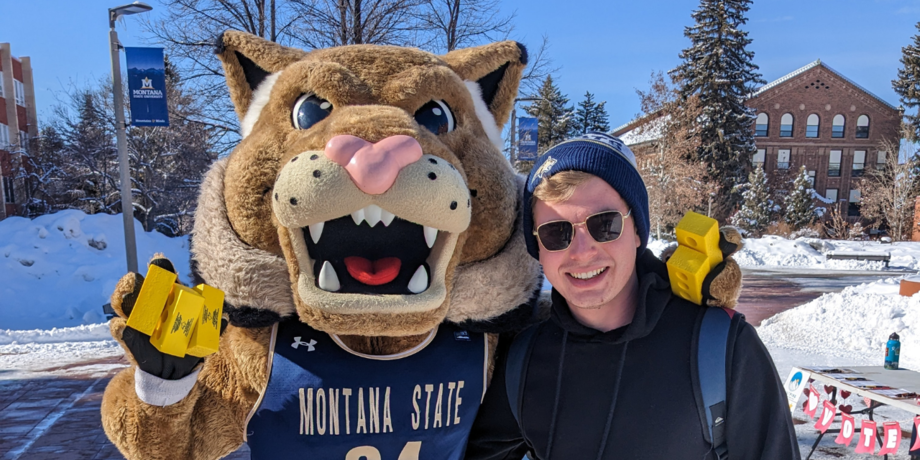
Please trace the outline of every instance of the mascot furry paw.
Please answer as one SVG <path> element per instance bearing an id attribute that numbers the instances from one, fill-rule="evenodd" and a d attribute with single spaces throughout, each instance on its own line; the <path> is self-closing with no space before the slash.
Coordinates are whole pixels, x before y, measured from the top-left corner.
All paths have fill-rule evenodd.
<path id="1" fill-rule="evenodd" d="M 248 442 L 253 458 L 390 459 L 460 459 L 491 372 L 497 332 L 519 329 L 536 319 L 542 276 L 537 262 L 527 254 L 520 221 L 522 181 L 501 153 L 501 128 L 510 113 L 528 55 L 518 42 L 501 42 L 437 56 L 416 49 L 360 45 L 306 52 L 281 46 L 244 33 L 225 32 L 216 45 L 240 122 L 242 139 L 230 156 L 215 163 L 204 179 L 191 238 L 193 277 L 224 292 L 226 328 L 222 328 L 218 352 L 204 358 L 167 356 L 150 346 L 149 338 L 125 326 L 143 278 L 131 272 L 119 282 L 111 302 L 120 316 L 111 322 L 113 337 L 120 341 L 133 365 L 116 376 L 106 390 L 101 410 L 105 432 L 125 456 L 132 459 L 218 459 Z"/>

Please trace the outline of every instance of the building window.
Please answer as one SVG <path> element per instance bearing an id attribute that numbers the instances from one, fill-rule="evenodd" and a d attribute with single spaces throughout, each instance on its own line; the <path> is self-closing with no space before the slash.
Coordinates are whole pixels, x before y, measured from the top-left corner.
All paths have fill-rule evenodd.
<path id="1" fill-rule="evenodd" d="M 832 138 L 844 138 L 845 122 L 845 117 L 841 114 L 837 114 L 833 119 Z"/>
<path id="2" fill-rule="evenodd" d="M 885 168 L 887 161 L 887 152 L 883 151 L 879 151 L 876 165 L 876 169 L 880 170 Z"/>
<path id="3" fill-rule="evenodd" d="M 8 126 L 4 124 L 0 124 L 0 150 L 8 150 L 9 146 L 9 131 Z"/>
<path id="4" fill-rule="evenodd" d="M 15 198 L 12 178 L 8 177 L 4 177 L 0 176 L 0 182 L 2 182 L 3 189 L 4 199 L 6 203 L 15 203 Z"/>
<path id="5" fill-rule="evenodd" d="M 812 114 L 807 117 L 806 132 L 806 138 L 817 138 L 818 136 L 820 121 L 818 114 Z"/>
<path id="6" fill-rule="evenodd" d="M 807 173 L 809 182 L 812 187 L 814 187 L 816 174 L 816 171 L 812 170 L 808 170 Z"/>
<path id="7" fill-rule="evenodd" d="M 840 177 L 842 150 L 830 150 L 830 159 L 828 169 L 828 177 Z"/>
<path id="8" fill-rule="evenodd" d="M 758 167 L 763 167 L 765 161 L 765 157 L 766 149 L 758 149 L 756 154 L 753 157 L 752 163 L 755 169 Z"/>
<path id="9" fill-rule="evenodd" d="M 20 148 L 24 151 L 28 152 L 28 133 L 20 130 L 19 135 L 19 142 Z"/>
<path id="10" fill-rule="evenodd" d="M 5 97 L 4 92 L 3 73 L 4 72 L 0 71 L 0 98 L 1 98 Z"/>
<path id="11" fill-rule="evenodd" d="M 793 131 L 794 119 L 792 114 L 786 112 L 781 118 L 780 137 L 793 137 Z"/>
<path id="12" fill-rule="evenodd" d="M 756 120 L 755 131 L 755 137 L 767 137 L 768 135 L 769 116 L 765 113 L 759 113 Z"/>
<path id="13" fill-rule="evenodd" d="M 15 101 L 17 105 L 25 107 L 25 100 L 24 87 L 22 83 L 17 80 L 14 80 L 14 91 Z"/>
<path id="14" fill-rule="evenodd" d="M 860 115 L 857 120 L 856 133 L 856 138 L 869 138 L 869 117 L 865 115 Z"/>
<path id="15" fill-rule="evenodd" d="M 834 188 L 835 189 L 826 189 L 825 196 L 826 199 L 833 202 L 836 202 L 838 197 L 838 190 Z"/>
<path id="16" fill-rule="evenodd" d="M 848 212 L 848 216 L 859 216 L 859 205 L 861 197 L 861 194 L 859 190 L 851 190 L 849 194 Z"/>
<path id="17" fill-rule="evenodd" d="M 777 169 L 789 169 L 790 162 L 789 164 L 790 155 L 791 151 L 787 149 L 778 149 L 777 165 Z"/>
<path id="18" fill-rule="evenodd" d="M 863 175 L 864 170 L 866 151 L 855 151 L 854 153 L 852 173 L 852 177 L 859 177 Z"/>

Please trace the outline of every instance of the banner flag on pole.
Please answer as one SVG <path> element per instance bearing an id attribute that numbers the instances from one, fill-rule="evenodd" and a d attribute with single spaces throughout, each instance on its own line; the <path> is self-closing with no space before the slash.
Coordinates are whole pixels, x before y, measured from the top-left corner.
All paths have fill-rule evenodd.
<path id="1" fill-rule="evenodd" d="M 519 123 L 518 132 L 518 152 L 517 159 L 523 161 L 531 161 L 536 160 L 538 148 L 538 119 L 531 117 L 518 118 Z"/>
<path id="2" fill-rule="evenodd" d="M 125 47 L 128 80 L 131 122 L 132 126 L 169 126 L 166 93 L 165 70 L 163 48 L 151 48 Z"/>

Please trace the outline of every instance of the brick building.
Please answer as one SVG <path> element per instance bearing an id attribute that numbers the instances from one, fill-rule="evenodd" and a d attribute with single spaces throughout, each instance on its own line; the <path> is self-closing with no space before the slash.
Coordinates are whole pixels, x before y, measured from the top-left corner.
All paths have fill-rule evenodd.
<path id="1" fill-rule="evenodd" d="M 901 111 L 820 61 L 817 60 L 760 88 L 745 104 L 756 110 L 755 139 L 758 151 L 751 160 L 754 165 L 762 165 L 773 187 L 782 190 L 795 176 L 803 164 L 812 177 L 815 191 L 828 200 L 847 203 L 849 216 L 858 217 L 859 192 L 854 188 L 865 170 L 885 161 L 889 152 L 879 148 L 883 139 L 898 140 Z M 632 121 L 611 131 L 638 153 L 653 147 L 657 135 L 654 123 L 660 118 L 653 115 Z M 636 130 L 644 124 L 645 130 Z"/>
<path id="2" fill-rule="evenodd" d="M 12 169 L 16 155 L 27 147 L 28 139 L 38 136 L 38 127 L 34 88 L 30 58 L 26 57 L 17 58 L 12 55 L 10 43 L 0 43 L 0 220 L 17 213 L 22 199 L 22 194 L 18 192 Z"/>
<path id="3" fill-rule="evenodd" d="M 849 216 L 858 216 L 859 193 L 856 189 L 857 182 L 867 168 L 874 168 L 885 162 L 888 154 L 881 146 L 883 139 L 898 142 L 901 111 L 818 60 L 760 88 L 746 103 L 757 111 L 755 138 L 758 151 L 753 158 L 753 165 L 762 165 L 768 177 L 784 182 L 804 164 L 814 181 L 814 190 L 829 200 L 849 202 Z"/>

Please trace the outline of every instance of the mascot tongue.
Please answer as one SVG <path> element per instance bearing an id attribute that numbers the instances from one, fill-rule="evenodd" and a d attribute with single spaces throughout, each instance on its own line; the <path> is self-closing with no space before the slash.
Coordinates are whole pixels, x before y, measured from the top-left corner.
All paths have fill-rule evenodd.
<path id="1" fill-rule="evenodd" d="M 364 284 L 373 286 L 382 285 L 391 282 L 398 276 L 401 265 L 401 259 L 394 257 L 390 257 L 372 261 L 362 257 L 353 257 L 345 257 L 344 262 L 349 273 L 354 279 Z"/>

